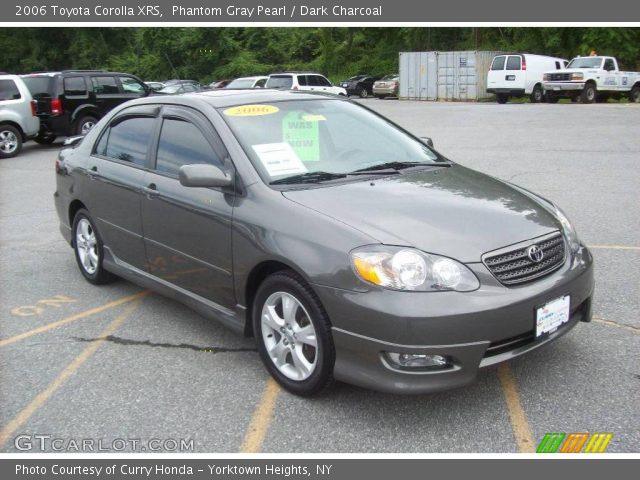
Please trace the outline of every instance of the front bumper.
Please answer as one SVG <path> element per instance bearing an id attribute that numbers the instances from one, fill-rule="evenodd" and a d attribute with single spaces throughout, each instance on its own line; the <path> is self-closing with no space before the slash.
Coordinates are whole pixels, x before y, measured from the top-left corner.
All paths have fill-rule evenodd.
<path id="1" fill-rule="evenodd" d="M 509 288 L 501 286 L 482 264 L 469 264 L 481 281 L 481 288 L 473 292 L 397 292 L 381 289 L 360 293 L 315 285 L 316 290 L 332 321 L 332 332 L 336 348 L 335 379 L 371 389 L 392 393 L 429 393 L 462 386 L 474 381 L 479 369 L 521 355 L 556 339 L 571 329 L 580 321 L 588 322 L 591 318 L 591 299 L 594 287 L 592 256 L 586 248 L 582 248 L 572 259 L 568 259 L 563 267 L 546 277 L 522 286 Z M 570 320 L 552 334 L 535 338 L 535 309 L 552 299 L 570 294 Z M 383 352 L 405 353 L 446 356 L 451 359 L 451 366 L 443 370 L 415 371 L 396 369 L 383 360 Z"/>
<path id="2" fill-rule="evenodd" d="M 562 92 L 567 91 L 579 91 L 583 90 L 585 86 L 585 82 L 543 82 L 543 89 L 546 91 Z"/>

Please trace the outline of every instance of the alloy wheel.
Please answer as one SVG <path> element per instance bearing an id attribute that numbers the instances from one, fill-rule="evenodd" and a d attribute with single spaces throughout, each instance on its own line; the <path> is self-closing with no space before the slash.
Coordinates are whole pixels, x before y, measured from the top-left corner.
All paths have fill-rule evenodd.
<path id="1" fill-rule="evenodd" d="M 15 152 L 18 147 L 19 142 L 17 137 L 14 132 L 8 130 L 4 130 L 0 132 L 0 149 L 4 154 L 9 155 Z"/>
<path id="2" fill-rule="evenodd" d="M 78 223 L 76 230 L 76 248 L 82 267 L 89 275 L 93 275 L 97 271 L 99 261 L 96 235 L 91 224 L 86 218 L 82 218 Z"/>

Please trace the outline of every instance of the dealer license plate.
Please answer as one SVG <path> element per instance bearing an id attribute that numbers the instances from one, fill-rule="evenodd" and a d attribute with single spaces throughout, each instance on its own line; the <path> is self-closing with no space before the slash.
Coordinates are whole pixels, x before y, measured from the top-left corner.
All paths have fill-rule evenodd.
<path id="1" fill-rule="evenodd" d="M 570 295 L 566 295 L 551 301 L 536 309 L 536 337 L 555 332 L 558 328 L 569 320 L 570 306 Z"/>

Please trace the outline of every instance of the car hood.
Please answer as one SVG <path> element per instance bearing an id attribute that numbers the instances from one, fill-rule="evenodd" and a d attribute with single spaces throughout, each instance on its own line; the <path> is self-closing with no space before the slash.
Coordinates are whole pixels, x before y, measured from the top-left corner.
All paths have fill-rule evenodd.
<path id="1" fill-rule="evenodd" d="M 480 262 L 483 253 L 543 235 L 559 229 L 560 225 L 550 211 L 528 194 L 492 177 L 458 165 L 447 168 L 437 168 L 403 173 L 397 175 L 317 188 L 282 191 L 286 198 L 333 218 L 361 231 L 383 244 L 409 246 L 428 252 L 451 257 L 466 263 Z"/>
<path id="2" fill-rule="evenodd" d="M 573 68 L 569 69 L 551 70 L 544 73 L 553 74 L 557 74 L 576 73 L 583 73 L 589 71 L 593 71 L 598 70 L 595 68 Z"/>

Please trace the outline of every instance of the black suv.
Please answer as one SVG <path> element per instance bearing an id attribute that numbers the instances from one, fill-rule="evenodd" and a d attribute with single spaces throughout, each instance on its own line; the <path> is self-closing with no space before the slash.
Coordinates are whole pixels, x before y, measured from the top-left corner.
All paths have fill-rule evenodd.
<path id="1" fill-rule="evenodd" d="M 151 89 L 141 80 L 131 74 L 92 70 L 66 70 L 61 72 L 41 73 L 33 73 L 22 77 L 37 104 L 37 114 L 41 122 L 40 132 L 34 141 L 43 144 L 52 143 L 57 136 L 84 135 L 109 111 L 116 106 L 129 100 L 149 95 Z"/>

